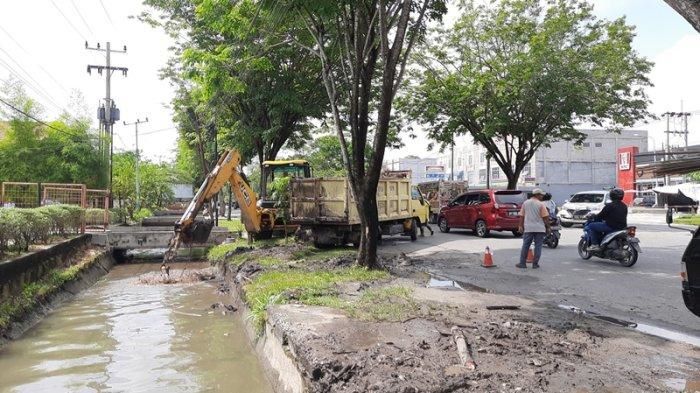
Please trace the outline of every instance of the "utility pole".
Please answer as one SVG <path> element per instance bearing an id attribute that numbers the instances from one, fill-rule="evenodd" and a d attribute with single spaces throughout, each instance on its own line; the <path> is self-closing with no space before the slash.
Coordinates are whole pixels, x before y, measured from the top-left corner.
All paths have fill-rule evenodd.
<path id="1" fill-rule="evenodd" d="M 144 123 L 149 122 L 148 117 L 146 117 L 145 120 L 138 119 L 134 122 L 128 123 L 125 121 L 122 123 L 126 126 L 131 125 L 135 125 L 135 148 L 136 152 L 135 173 L 136 207 L 137 212 L 140 208 L 141 201 L 140 198 L 140 168 L 139 170 L 140 162 L 140 155 L 138 141 L 138 125 Z"/>
<path id="2" fill-rule="evenodd" d="M 124 77 L 127 75 L 128 68 L 124 67 L 113 67 L 111 64 L 111 53 L 126 53 L 127 48 L 123 45 L 123 50 L 115 50 L 111 49 L 111 42 L 106 42 L 105 48 L 101 48 L 100 42 L 94 47 L 90 47 L 86 40 L 85 45 L 86 50 L 91 50 L 105 52 L 106 61 L 106 65 L 87 65 L 87 71 L 90 75 L 93 69 L 97 70 L 99 75 L 105 74 L 105 82 L 106 90 L 104 107 L 98 108 L 98 118 L 103 126 L 103 133 L 102 137 L 109 138 L 109 181 L 110 207 L 113 206 L 112 195 L 113 163 L 113 124 L 120 119 L 120 112 L 111 98 L 111 76 L 114 71 L 121 71 Z M 102 153 L 106 156 L 106 150 Z"/>
<path id="3" fill-rule="evenodd" d="M 685 148 L 687 151 L 688 143 L 688 136 L 689 132 L 687 126 L 687 119 L 690 114 L 689 112 L 679 112 L 666 112 L 662 114 L 665 116 L 667 121 L 666 137 L 666 141 L 665 154 L 664 161 L 670 160 L 671 156 L 670 138 L 671 134 L 677 135 L 676 134 L 684 136 Z M 683 118 L 683 130 L 677 131 L 674 126 L 674 131 L 670 131 L 670 118 L 672 117 Z M 665 175 L 665 185 L 670 185 L 670 175 Z"/>

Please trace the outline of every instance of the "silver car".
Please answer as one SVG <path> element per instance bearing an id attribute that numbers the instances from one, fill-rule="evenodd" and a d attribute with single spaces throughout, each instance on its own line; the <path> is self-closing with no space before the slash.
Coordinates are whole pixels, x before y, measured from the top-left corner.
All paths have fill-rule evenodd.
<path id="1" fill-rule="evenodd" d="M 609 191 L 602 191 L 589 191 L 579 192 L 575 194 L 563 204 L 558 214 L 562 226 L 566 227 L 570 227 L 575 224 L 583 224 L 587 221 L 586 216 L 590 213 L 598 214 L 606 204 L 610 202 Z"/>

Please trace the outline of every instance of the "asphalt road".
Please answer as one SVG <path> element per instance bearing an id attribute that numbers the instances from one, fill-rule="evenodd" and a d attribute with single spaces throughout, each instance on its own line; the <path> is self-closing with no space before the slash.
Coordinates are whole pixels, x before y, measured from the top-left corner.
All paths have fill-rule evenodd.
<path id="1" fill-rule="evenodd" d="M 440 233 L 434 225 L 435 235 L 420 238 L 415 242 L 397 239 L 386 242 L 381 251 L 394 252 L 401 251 L 415 258 L 419 265 L 421 259 L 442 259 L 444 263 L 432 264 L 426 263 L 426 267 L 435 274 L 500 293 L 519 294 L 549 303 L 570 305 L 633 322 L 644 323 L 700 337 L 700 319 L 685 309 L 680 290 L 680 258 L 690 238 L 690 233 L 670 229 L 663 224 L 663 216 L 631 215 L 629 222 L 638 226 L 637 234 L 643 251 L 636 265 L 627 269 L 615 262 L 595 258 L 585 261 L 578 256 L 576 246 L 583 230 L 579 227 L 563 229 L 558 249 L 544 248 L 539 270 L 515 268 L 522 240 L 507 232 L 493 232 L 489 238 L 482 239 L 465 230 L 453 230 L 449 233 Z M 481 268 L 475 258 L 459 258 L 466 253 L 482 253 L 487 245 L 492 250 L 497 267 L 489 269 Z"/>

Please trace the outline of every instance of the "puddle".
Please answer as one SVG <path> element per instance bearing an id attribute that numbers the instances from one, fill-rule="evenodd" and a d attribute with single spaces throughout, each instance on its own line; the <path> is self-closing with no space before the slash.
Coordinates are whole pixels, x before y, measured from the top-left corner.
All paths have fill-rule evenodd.
<path id="1" fill-rule="evenodd" d="M 700 348 L 700 337 L 696 337 L 679 332 L 644 324 L 637 324 L 636 329 L 641 332 L 675 341 L 686 343 Z"/>
<path id="2" fill-rule="evenodd" d="M 681 378 L 669 378 L 663 380 L 664 384 L 675 391 L 681 392 L 685 390 L 686 386 L 686 380 Z"/>
<path id="3" fill-rule="evenodd" d="M 458 289 L 463 290 L 462 286 L 458 285 L 460 284 L 453 280 L 442 280 L 431 277 L 428 282 L 427 285 L 428 288 L 432 288 L 453 289 Z"/>
<path id="4" fill-rule="evenodd" d="M 595 312 L 589 311 L 570 305 L 558 304 L 559 308 L 579 314 L 584 314 L 599 320 L 605 321 L 616 325 L 633 329 L 643 333 L 663 338 L 672 341 L 686 343 L 700 348 L 700 338 L 683 333 L 646 324 L 632 322 L 604 315 L 599 314 Z"/>

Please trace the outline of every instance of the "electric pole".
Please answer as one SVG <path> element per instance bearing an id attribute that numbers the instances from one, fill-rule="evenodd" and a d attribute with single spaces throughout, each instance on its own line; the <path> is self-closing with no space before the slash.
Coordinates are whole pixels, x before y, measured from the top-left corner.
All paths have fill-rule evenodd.
<path id="1" fill-rule="evenodd" d="M 120 119 L 120 112 L 111 98 L 111 76 L 114 71 L 118 71 L 122 72 L 123 76 L 127 75 L 128 68 L 124 67 L 113 67 L 111 64 L 111 53 L 126 53 L 126 46 L 123 46 L 123 50 L 115 50 L 111 49 L 111 42 L 106 42 L 106 48 L 101 48 L 99 42 L 96 47 L 90 47 L 86 40 L 85 45 L 86 50 L 91 50 L 105 52 L 106 61 L 106 65 L 87 65 L 87 71 L 90 75 L 93 69 L 97 70 L 99 75 L 105 74 L 105 82 L 106 90 L 104 107 L 98 108 L 98 118 L 103 128 L 102 138 L 108 138 L 109 150 L 109 183 L 110 207 L 113 206 L 112 195 L 113 161 L 113 124 Z M 103 156 L 107 156 L 107 149 L 103 148 Z"/>
<path id="2" fill-rule="evenodd" d="M 134 122 L 128 123 L 125 121 L 122 123 L 126 126 L 131 125 L 135 125 L 135 148 L 136 152 L 135 173 L 135 180 L 136 202 L 136 211 L 140 210 L 140 173 L 139 169 L 140 163 L 140 155 L 138 143 L 138 125 L 144 123 L 149 122 L 148 117 L 146 117 L 145 120 L 138 119 Z"/>
<path id="3" fill-rule="evenodd" d="M 685 148 L 687 151 L 688 143 L 688 136 L 687 119 L 690 114 L 689 112 L 666 112 L 662 114 L 665 116 L 667 121 L 666 138 L 665 156 L 664 161 L 670 160 L 671 156 L 670 138 L 671 134 L 677 135 L 676 134 L 684 136 Z M 683 118 L 683 130 L 677 131 L 674 126 L 674 131 L 670 131 L 670 118 L 672 117 Z M 665 185 L 669 185 L 670 181 L 670 175 L 665 175 Z"/>

